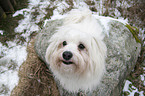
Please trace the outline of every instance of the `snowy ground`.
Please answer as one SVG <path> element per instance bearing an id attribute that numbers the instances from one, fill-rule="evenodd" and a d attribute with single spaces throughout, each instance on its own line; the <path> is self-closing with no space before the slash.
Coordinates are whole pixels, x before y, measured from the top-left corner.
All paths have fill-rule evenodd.
<path id="1" fill-rule="evenodd" d="M 27 8 L 20 10 L 19 10 L 13 14 L 13 17 L 20 15 L 20 14 L 24 16 L 24 19 L 23 19 L 19 21 L 19 25 L 15 28 L 15 32 L 18 33 L 22 33 L 21 36 L 25 38 L 26 42 L 23 44 L 18 44 L 16 43 L 17 39 L 16 39 L 13 41 L 5 42 L 9 45 L 8 46 L 2 45 L 1 41 L 0 44 L 0 96 L 9 96 L 12 90 L 17 84 L 19 79 L 18 75 L 18 71 L 20 66 L 26 58 L 27 56 L 26 48 L 27 44 L 27 42 L 31 39 L 29 38 L 31 33 L 36 32 L 40 29 L 40 25 L 39 27 L 38 23 L 43 21 L 45 26 L 46 21 L 58 19 L 63 18 L 64 15 L 61 14 L 65 13 L 64 10 L 69 9 L 70 5 L 64 0 L 61 1 L 57 0 L 53 2 L 50 0 L 29 0 L 29 4 Z M 132 85 L 132 82 L 131 82 L 127 80 L 124 87 L 123 91 L 127 91 L 131 94 L 128 96 L 134 96 L 135 91 L 136 92 L 140 94 L 140 96 L 143 96 L 143 91 L 139 92 L 137 88 Z M 101 5 L 103 1 L 103 0 L 99 1 L 95 1 L 96 6 L 99 6 L 96 8 L 100 11 L 93 13 L 97 15 L 95 16 L 101 15 L 101 12 L 105 11 L 105 10 L 104 6 Z M 73 8 L 78 8 L 84 6 L 88 6 L 83 0 L 73 1 Z M 56 7 L 54 11 L 53 9 L 53 14 L 50 19 L 43 18 L 47 15 L 46 7 L 47 8 L 53 8 L 54 6 Z M 115 18 L 119 18 L 116 20 L 123 22 L 127 22 L 127 18 L 125 21 L 121 16 L 121 15 L 117 9 L 113 9 L 115 10 Z M 117 4 L 119 4 L 116 6 L 122 6 L 127 5 L 124 7 L 127 7 L 132 6 L 127 3 L 128 2 L 121 3 L 124 5 L 120 5 L 122 4 L 118 2 Z M 140 76 L 142 81 L 144 82 L 144 86 L 145 84 L 145 74 L 144 74 Z M 35 21 L 34 18 L 33 13 L 36 12 L 36 9 L 39 14 L 36 16 L 35 17 Z M 98 17 L 105 21 L 106 22 L 103 22 L 104 25 L 108 22 L 103 19 L 105 17 Z M 0 33 L 2 36 L 5 30 L 0 30 Z M 145 72 L 145 67 L 144 70 Z"/>

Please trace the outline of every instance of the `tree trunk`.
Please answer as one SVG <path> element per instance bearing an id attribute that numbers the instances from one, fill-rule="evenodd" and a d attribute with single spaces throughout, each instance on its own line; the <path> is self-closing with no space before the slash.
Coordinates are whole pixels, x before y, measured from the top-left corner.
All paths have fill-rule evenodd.
<path id="1" fill-rule="evenodd" d="M 13 13 L 14 11 L 14 9 L 10 1 L 11 0 L 0 0 L 0 5 L 6 13 Z"/>
<path id="2" fill-rule="evenodd" d="M 0 5 L 0 18 L 4 19 L 5 17 L 6 19 L 6 14 L 5 13 L 1 7 Z"/>
<path id="3" fill-rule="evenodd" d="M 16 4 L 17 4 L 15 0 L 10 0 L 11 3 L 14 9 L 16 9 L 15 6 L 16 8 Z"/>

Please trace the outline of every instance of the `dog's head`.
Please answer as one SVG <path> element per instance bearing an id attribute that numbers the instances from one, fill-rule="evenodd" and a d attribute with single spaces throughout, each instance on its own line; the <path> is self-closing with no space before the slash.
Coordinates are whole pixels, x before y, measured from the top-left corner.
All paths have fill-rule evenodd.
<path id="1" fill-rule="evenodd" d="M 47 49 L 46 56 L 46 60 L 50 65 L 50 67 L 52 71 L 54 70 L 58 72 L 58 74 L 66 75 L 70 76 L 70 74 L 80 74 L 84 73 L 84 72 L 88 66 L 90 56 L 89 55 L 89 50 L 88 39 L 90 39 L 92 38 L 88 36 L 88 34 L 83 33 L 76 30 L 71 30 L 63 28 L 63 32 L 59 30 L 60 31 L 53 35 L 53 36 L 50 40 L 50 44 L 48 48 Z"/>
<path id="2" fill-rule="evenodd" d="M 102 35 L 102 31 L 101 27 L 96 20 L 92 17 L 87 12 L 83 13 L 79 12 L 81 13 L 75 17 L 75 16 L 70 15 L 66 20 L 65 24 L 58 28 L 57 32 L 51 37 L 49 41 L 49 45 L 46 51 L 46 55 L 45 57 L 46 61 L 50 66 L 50 68 L 56 78 L 59 79 L 61 85 L 66 89 L 73 92 L 77 91 L 80 89 L 84 90 L 91 89 L 92 87 L 97 85 L 101 79 L 105 70 L 105 64 L 106 46 L 104 42 L 101 40 L 103 39 Z M 77 11 L 75 11 L 75 13 L 80 13 Z"/>
<path id="3" fill-rule="evenodd" d="M 102 41 L 87 33 L 81 31 L 76 29 L 72 29 L 68 27 L 66 28 L 62 27 L 60 28 L 59 28 L 58 32 L 53 35 L 49 42 L 50 42 L 50 44 L 47 49 L 45 58 L 46 58 L 47 63 L 50 64 L 50 67 L 52 71 L 55 75 L 62 75 L 61 77 L 77 75 L 75 76 L 82 76 L 91 74 L 95 74 L 97 70 L 99 72 L 104 71 L 104 68 L 103 70 L 101 69 L 105 66 L 100 64 L 104 64 L 104 59 L 103 61 L 105 55 L 106 49 L 105 49 L 106 47 Z M 101 67 L 102 65 L 102 68 Z"/>

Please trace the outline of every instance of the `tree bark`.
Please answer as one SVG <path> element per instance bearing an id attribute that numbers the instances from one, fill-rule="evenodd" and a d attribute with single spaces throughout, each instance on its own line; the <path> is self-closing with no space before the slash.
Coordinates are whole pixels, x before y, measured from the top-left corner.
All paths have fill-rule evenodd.
<path id="1" fill-rule="evenodd" d="M 6 13 L 13 13 L 14 11 L 14 9 L 10 1 L 11 0 L 0 0 L 0 5 Z"/>
<path id="2" fill-rule="evenodd" d="M 1 7 L 0 5 L 0 18 L 4 19 L 5 17 L 6 19 L 6 14 L 5 13 Z"/>
<path id="3" fill-rule="evenodd" d="M 17 4 L 15 0 L 10 0 L 11 3 L 14 9 L 16 9 L 16 4 Z"/>

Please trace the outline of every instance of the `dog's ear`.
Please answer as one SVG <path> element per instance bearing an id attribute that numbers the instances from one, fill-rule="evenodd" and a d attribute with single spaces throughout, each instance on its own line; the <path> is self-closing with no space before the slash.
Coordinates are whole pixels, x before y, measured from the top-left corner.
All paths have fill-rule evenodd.
<path id="1" fill-rule="evenodd" d="M 98 50 L 104 58 L 105 57 L 106 57 L 107 48 L 105 43 L 101 40 L 98 40 L 98 39 L 94 37 L 95 38 L 93 38 L 96 44 L 95 44 Z"/>
<path id="2" fill-rule="evenodd" d="M 93 72 L 97 73 L 96 72 L 96 71 L 100 72 L 105 71 L 105 60 L 107 49 L 105 44 L 102 40 L 96 39 L 94 36 L 91 41 L 91 46 L 89 50 L 91 65 L 90 64 L 91 71 L 93 67 Z"/>
<path id="3" fill-rule="evenodd" d="M 49 61 L 52 55 L 57 49 L 59 45 L 59 43 L 56 37 L 56 39 L 51 38 L 48 42 L 49 42 L 49 44 L 46 50 L 45 59 L 47 63 L 48 65 L 49 63 Z"/>

